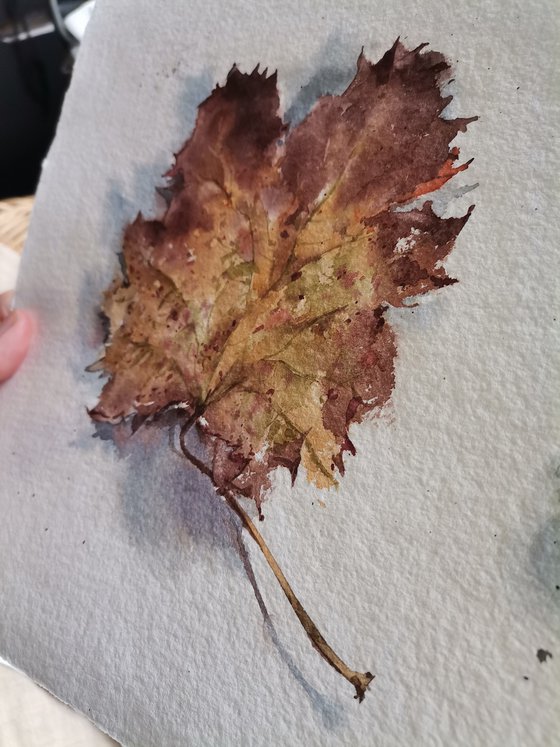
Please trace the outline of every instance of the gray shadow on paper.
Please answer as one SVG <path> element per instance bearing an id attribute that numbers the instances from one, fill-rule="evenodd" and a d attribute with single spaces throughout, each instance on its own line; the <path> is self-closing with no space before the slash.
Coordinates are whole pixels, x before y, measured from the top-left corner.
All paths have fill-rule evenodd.
<path id="1" fill-rule="evenodd" d="M 171 437 L 173 429 L 165 424 L 145 424 L 132 434 L 128 423 L 116 425 L 97 423 L 92 425 L 95 437 L 102 440 L 108 451 L 115 452 L 126 465 L 125 475 L 118 486 L 121 514 L 130 542 L 146 553 L 152 553 L 165 566 L 168 574 L 180 576 L 190 553 L 211 545 L 212 551 L 221 553 L 230 573 L 242 573 L 243 569 L 235 545 L 229 509 L 216 494 L 208 479 L 186 461 L 173 445 Z"/>
<path id="2" fill-rule="evenodd" d="M 189 464 L 178 451 L 173 438 L 165 433 L 165 426 L 144 425 L 132 436 L 126 427 L 96 424 L 96 436 L 107 442 L 107 448 L 117 448 L 120 457 L 127 462 L 126 476 L 119 486 L 122 516 L 128 531 L 130 541 L 145 551 L 156 554 L 170 576 L 182 574 L 190 551 L 199 553 L 202 547 L 211 547 L 212 553 L 220 553 L 230 574 L 245 573 L 252 587 L 263 618 L 268 639 L 274 646 L 284 664 L 306 695 L 325 728 L 334 731 L 345 726 L 347 722 L 346 713 L 342 706 L 322 694 L 309 683 L 284 645 L 278 632 L 271 619 L 258 586 L 242 534 L 242 527 L 238 519 L 216 494 L 208 479 Z M 194 433 L 189 440 L 189 448 L 202 459 L 204 455 Z M 286 607 L 286 615 L 294 614 Z"/>
<path id="3" fill-rule="evenodd" d="M 298 125 L 312 109 L 319 97 L 329 94 L 338 94 L 343 92 L 351 81 L 355 73 L 355 65 L 340 69 L 327 64 L 318 67 L 317 71 L 309 81 L 301 87 L 298 93 L 291 103 L 284 116 L 285 121 L 290 124 L 292 128 Z M 328 60 L 331 55 L 323 53 L 324 57 Z"/>
<path id="4" fill-rule="evenodd" d="M 310 700 L 315 711 L 320 714 L 324 727 L 333 732 L 347 723 L 346 714 L 343 707 L 322 695 L 308 682 L 283 644 L 273 623 L 257 583 L 247 550 L 244 541 L 240 525 L 237 532 L 237 540 L 240 556 L 263 617 L 267 634 L 274 645 L 281 659 L 297 682 L 302 688 Z"/>
<path id="5" fill-rule="evenodd" d="M 548 519 L 534 537 L 530 548 L 529 555 L 532 572 L 550 595 L 551 599 L 556 606 L 560 606 L 560 513 Z"/>
<path id="6" fill-rule="evenodd" d="M 292 128 L 298 125 L 311 110 L 320 97 L 329 94 L 340 94 L 345 90 L 352 80 L 355 74 L 357 57 L 360 50 L 355 50 L 349 55 L 348 45 L 339 34 L 331 34 L 322 48 L 315 57 L 313 67 L 316 71 L 310 79 L 304 84 L 303 80 L 299 91 L 293 99 L 285 113 L 284 119 Z M 333 60 L 344 61 L 342 65 L 333 65 Z"/>

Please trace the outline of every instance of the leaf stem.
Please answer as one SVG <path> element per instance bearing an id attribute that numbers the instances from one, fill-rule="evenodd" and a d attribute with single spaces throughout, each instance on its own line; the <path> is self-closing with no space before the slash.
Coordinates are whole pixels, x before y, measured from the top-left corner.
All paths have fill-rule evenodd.
<path id="1" fill-rule="evenodd" d="M 258 546 L 275 576 L 296 615 L 315 648 L 330 665 L 353 685 L 356 691 L 355 697 L 360 702 L 364 699 L 365 693 L 374 676 L 369 672 L 362 673 L 350 669 L 329 645 L 297 597 L 272 553 L 252 520 L 242 507 L 233 491 L 227 488 L 220 488 L 215 485 L 212 473 L 208 466 L 190 452 L 185 442 L 186 435 L 193 423 L 192 419 L 185 423 L 181 429 L 179 441 L 181 449 L 184 455 L 200 472 L 208 477 L 231 509 L 238 517 L 247 531 Z"/>

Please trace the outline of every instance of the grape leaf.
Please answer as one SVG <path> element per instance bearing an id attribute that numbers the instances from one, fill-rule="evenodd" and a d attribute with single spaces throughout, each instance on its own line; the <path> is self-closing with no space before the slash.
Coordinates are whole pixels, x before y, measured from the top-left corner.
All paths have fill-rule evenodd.
<path id="1" fill-rule="evenodd" d="M 349 426 L 388 401 L 394 385 L 395 337 L 384 316 L 388 306 L 402 306 L 407 299 L 453 283 L 442 265 L 469 216 L 445 219 L 436 215 L 429 200 L 420 208 L 404 210 L 396 208 L 437 189 L 469 163 L 458 165 L 459 150 L 449 144 L 474 118 L 445 119 L 440 116 L 451 99 L 439 90 L 449 67 L 441 53 L 407 49 L 399 40 L 375 65 L 360 54 L 354 79 L 341 95 L 324 95 L 301 123 L 292 128 L 281 119 L 276 73 L 230 71 L 226 81 L 201 104 L 193 134 L 176 156 L 168 175 L 167 208 L 161 220 L 145 220 L 140 214 L 124 233 L 122 270 L 106 293 L 103 307 L 111 330 L 103 358 L 95 366 L 110 377 L 91 416 L 98 421 L 117 422 L 130 416 L 149 419 L 172 407 L 179 408 L 188 426 L 195 425 L 210 454 L 211 467 L 200 464 L 223 495 L 245 495 L 260 507 L 274 469 L 283 466 L 295 477 L 301 464 L 316 487 L 330 488 L 344 472 L 343 453 L 355 451 L 348 434 Z"/>

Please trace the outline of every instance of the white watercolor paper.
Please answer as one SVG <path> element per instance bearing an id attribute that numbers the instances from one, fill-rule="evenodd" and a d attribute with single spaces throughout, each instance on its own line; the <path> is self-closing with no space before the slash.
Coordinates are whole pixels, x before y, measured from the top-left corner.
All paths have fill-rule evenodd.
<path id="1" fill-rule="evenodd" d="M 180 0 L 98 2 L 78 62 L 54 144 L 45 164 L 23 261 L 17 303 L 34 307 L 40 319 L 40 336 L 20 373 L 0 390 L 0 654 L 126 745 L 162 747 L 181 744 L 230 745 L 553 745 L 560 726 L 560 511 L 560 459 L 558 295 L 558 80 L 560 17 L 552 1 L 526 5 L 486 2 L 263 2 L 186 4 Z M 463 156 L 476 158 L 462 184 L 480 184 L 452 204 L 458 214 L 475 201 L 475 211 L 446 265 L 460 283 L 410 311 L 391 313 L 399 338 L 396 390 L 386 415 L 352 431 L 357 452 L 337 493 L 322 495 L 299 478 L 294 488 L 279 474 L 261 528 L 296 591 L 333 646 L 356 668 L 369 668 L 377 675 L 363 704 L 357 705 L 350 686 L 315 653 L 257 550 L 247 547 L 275 632 L 266 626 L 239 554 L 231 518 L 203 479 L 187 467 L 162 438 L 161 448 L 147 451 L 140 441 L 123 460 L 110 442 L 97 439 L 85 409 L 96 401 L 101 382 L 84 370 L 100 350 L 96 309 L 116 267 L 122 229 L 139 211 L 154 216 L 161 207 L 153 191 L 192 128 L 197 106 L 235 62 L 245 71 L 259 63 L 277 69 L 285 109 L 299 117 L 321 91 L 340 90 L 351 78 L 360 47 L 375 60 L 400 36 L 410 46 L 426 41 L 455 62 L 454 113 L 481 117 L 460 140 Z M 553 655 L 540 663 L 539 648 Z"/>

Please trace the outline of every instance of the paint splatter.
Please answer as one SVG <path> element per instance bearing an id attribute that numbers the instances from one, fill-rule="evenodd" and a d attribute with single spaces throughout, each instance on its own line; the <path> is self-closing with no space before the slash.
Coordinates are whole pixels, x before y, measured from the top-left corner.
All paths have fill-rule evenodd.
<path id="1" fill-rule="evenodd" d="M 553 658 L 553 657 L 552 653 L 547 650 L 541 648 L 539 649 L 538 649 L 536 654 L 538 659 L 540 663 L 542 663 L 546 662 L 548 658 Z"/>
<path id="2" fill-rule="evenodd" d="M 209 465 L 192 456 L 181 439 L 185 456 L 208 475 L 267 555 L 263 540 L 236 500 L 240 494 L 253 499 L 260 511 L 273 469 L 286 467 L 294 480 L 301 465 L 314 485 L 330 489 L 344 473 L 344 453 L 354 453 L 348 428 L 388 402 L 394 386 L 395 337 L 384 316 L 388 306 L 403 306 L 409 298 L 452 284 L 442 264 L 470 215 L 442 220 L 429 203 L 404 211 L 401 206 L 438 189 L 469 163 L 459 164 L 459 150 L 449 144 L 474 118 L 445 119 L 440 115 L 452 99 L 439 89 L 450 68 L 441 53 L 407 49 L 399 40 L 375 65 L 359 55 L 356 75 L 344 93 L 320 98 L 306 119 L 292 129 L 281 117 L 276 73 L 242 73 L 236 66 L 199 108 L 195 129 L 168 174 L 167 208 L 161 220 L 146 221 L 141 215 L 125 230 L 121 272 L 106 293 L 103 308 L 110 330 L 103 358 L 93 367 L 109 376 L 91 418 L 114 423 L 133 417 L 133 427 L 174 408 L 183 425 L 182 435 L 194 427 L 207 448 Z M 266 557 L 317 649 L 355 685 L 360 700 L 372 676 L 345 670 L 311 622 L 299 614 L 292 590 Z"/>

